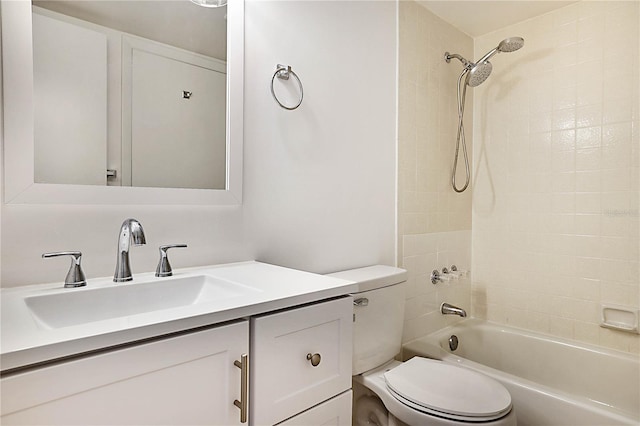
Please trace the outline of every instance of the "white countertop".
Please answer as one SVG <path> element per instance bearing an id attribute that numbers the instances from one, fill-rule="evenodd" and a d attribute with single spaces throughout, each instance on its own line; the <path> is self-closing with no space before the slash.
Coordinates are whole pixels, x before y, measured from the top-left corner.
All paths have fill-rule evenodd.
<path id="1" fill-rule="evenodd" d="M 250 290 L 239 296 L 206 301 L 189 305 L 57 328 L 46 327 L 27 307 L 25 299 L 29 297 L 70 292 L 88 291 L 92 289 L 135 285 L 142 282 L 151 283 L 167 279 L 154 277 L 154 273 L 137 274 L 132 281 L 125 283 L 113 283 L 110 277 L 87 280 L 87 286 L 79 288 L 63 288 L 62 282 L 4 289 L 1 293 L 1 304 L 0 367 L 3 371 L 140 340 L 243 318 L 285 308 L 357 292 L 357 285 L 351 281 L 252 261 L 176 270 L 172 278 L 206 275 L 250 288 Z"/>

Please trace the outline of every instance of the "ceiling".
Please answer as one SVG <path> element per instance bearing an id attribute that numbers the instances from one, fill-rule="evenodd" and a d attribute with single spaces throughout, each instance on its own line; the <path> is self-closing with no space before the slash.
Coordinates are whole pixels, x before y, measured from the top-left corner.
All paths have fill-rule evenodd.
<path id="1" fill-rule="evenodd" d="M 110 28 L 223 60 L 226 60 L 226 7 L 218 8 L 200 7 L 187 0 L 160 0 L 156 1 L 142 0 L 90 0 L 86 1 L 70 0 L 32 0 L 33 5 L 41 7 Z"/>
<path id="2" fill-rule="evenodd" d="M 528 0 L 495 1 L 473 0 L 458 1 L 454 0 L 444 1 L 419 0 L 419 3 L 444 20 L 470 36 L 475 37 L 483 35 L 505 27 L 554 10 L 576 2 L 574 1 L 548 0 L 538 0 L 534 1 Z"/>
<path id="3" fill-rule="evenodd" d="M 149 2 L 150 1 L 119 1 L 33 0 L 33 4 L 120 30 L 207 55 L 223 59 L 226 57 L 226 8 L 215 9 L 198 7 L 186 0 Z M 444 20 L 470 36 L 476 37 L 571 4 L 576 1 L 552 0 L 495 0 L 491 1 L 479 0 L 417 0 L 421 4 Z"/>

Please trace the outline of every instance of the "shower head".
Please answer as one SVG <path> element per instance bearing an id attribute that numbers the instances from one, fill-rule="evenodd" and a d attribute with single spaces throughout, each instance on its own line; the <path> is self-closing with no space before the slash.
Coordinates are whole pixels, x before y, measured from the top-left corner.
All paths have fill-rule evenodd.
<path id="1" fill-rule="evenodd" d="M 498 46 L 491 50 L 475 63 L 470 62 L 458 54 L 445 53 L 444 58 L 448 64 L 452 58 L 458 59 L 464 66 L 463 74 L 467 73 L 465 83 L 471 87 L 475 87 L 483 83 L 490 75 L 492 71 L 492 65 L 488 60 L 499 52 L 507 53 L 515 51 L 523 47 L 525 40 L 521 37 L 510 37 L 501 41 Z"/>
<path id="2" fill-rule="evenodd" d="M 487 61 L 496 54 L 501 52 L 505 53 L 509 53 L 517 50 L 523 47 L 524 43 L 524 39 L 521 37 L 511 37 L 505 39 L 500 42 L 498 46 L 490 51 L 475 63 L 477 64 L 482 63 Z"/>
<path id="3" fill-rule="evenodd" d="M 504 52 L 507 53 L 515 51 L 523 47 L 524 43 L 524 39 L 521 37 L 512 37 L 505 39 L 500 42 L 497 48 L 500 52 Z"/>
<path id="4" fill-rule="evenodd" d="M 475 87 L 483 83 L 490 75 L 492 71 L 492 64 L 486 60 L 485 62 L 479 63 L 472 66 L 467 75 L 466 79 L 466 83 L 471 87 Z"/>
<path id="5" fill-rule="evenodd" d="M 522 37 L 511 37 L 501 41 L 498 46 L 487 53 L 481 59 L 474 63 L 467 60 L 458 54 L 452 54 L 445 52 L 444 58 L 448 64 L 452 58 L 460 60 L 464 67 L 458 79 L 457 90 L 458 112 L 458 118 L 459 118 L 455 153 L 452 172 L 452 186 L 455 192 L 460 193 L 465 191 L 469 185 L 471 176 L 465 139 L 464 124 L 464 108 L 466 96 L 467 86 L 475 87 L 483 83 L 490 75 L 492 71 L 492 64 L 488 61 L 491 57 L 500 52 L 513 52 L 524 46 L 524 40 Z M 457 168 L 459 157 L 459 149 L 461 145 L 464 156 L 466 173 L 466 180 L 464 185 L 460 187 L 456 184 Z M 461 81 L 467 74 L 464 83 Z"/>

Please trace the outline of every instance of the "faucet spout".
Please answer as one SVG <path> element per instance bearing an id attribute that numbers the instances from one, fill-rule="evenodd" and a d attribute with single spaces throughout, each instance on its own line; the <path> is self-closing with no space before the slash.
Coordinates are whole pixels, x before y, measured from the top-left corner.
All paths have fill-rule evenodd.
<path id="1" fill-rule="evenodd" d="M 118 247 L 116 268 L 113 281 L 116 282 L 124 282 L 133 280 L 129 260 L 129 251 L 131 244 L 137 246 L 146 244 L 146 240 L 143 228 L 139 221 L 135 219 L 127 219 L 122 223 L 119 234 L 118 241 Z"/>
<path id="2" fill-rule="evenodd" d="M 464 309 L 451 305 L 447 303 L 442 303 L 440 309 L 441 313 L 444 315 L 458 315 L 463 318 L 467 316 L 466 312 Z"/>

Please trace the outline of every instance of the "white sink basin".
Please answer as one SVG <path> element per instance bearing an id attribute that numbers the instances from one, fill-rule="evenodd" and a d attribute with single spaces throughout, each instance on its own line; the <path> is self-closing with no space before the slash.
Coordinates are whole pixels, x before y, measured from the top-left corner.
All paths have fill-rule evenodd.
<path id="1" fill-rule="evenodd" d="M 48 295 L 25 297 L 25 302 L 31 313 L 47 328 L 54 329 L 145 313 L 222 300 L 241 296 L 257 290 L 246 286 L 204 275 L 164 278 L 141 283 L 114 284 L 106 287 L 92 289 L 88 287 Z"/>

